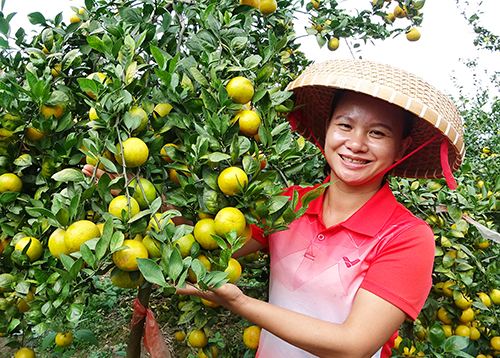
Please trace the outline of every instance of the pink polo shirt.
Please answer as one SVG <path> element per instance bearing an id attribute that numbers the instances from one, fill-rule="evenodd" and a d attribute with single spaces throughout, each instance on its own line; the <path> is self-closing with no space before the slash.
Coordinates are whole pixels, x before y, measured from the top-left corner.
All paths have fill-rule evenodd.
<path id="1" fill-rule="evenodd" d="M 382 188 L 355 213 L 342 223 L 328 228 L 324 225 L 322 217 L 324 194 L 312 201 L 306 213 L 291 224 L 287 230 L 278 232 L 264 238 L 261 231 L 253 227 L 253 237 L 269 248 L 271 263 L 269 290 L 269 302 L 276 305 L 320 319 L 336 323 L 343 323 L 348 316 L 356 293 L 360 287 L 373 293 L 398 307 L 412 319 L 416 318 L 426 299 L 432 284 L 432 274 L 434 254 L 434 239 L 432 230 L 424 221 L 416 217 L 397 201 L 386 183 Z M 291 345 L 263 329 L 257 356 L 263 358 L 298 357 L 314 357 L 309 353 Z M 373 357 L 389 357 L 397 331 Z M 315 187 L 303 188 L 296 186 L 288 189 L 284 194 L 291 197 L 295 189 L 300 197 Z"/>

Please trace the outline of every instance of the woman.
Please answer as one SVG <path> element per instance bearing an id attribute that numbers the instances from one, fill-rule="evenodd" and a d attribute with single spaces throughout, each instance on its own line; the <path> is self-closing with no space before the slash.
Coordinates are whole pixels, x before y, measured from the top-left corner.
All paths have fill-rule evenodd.
<path id="1" fill-rule="evenodd" d="M 398 328 L 405 319 L 416 319 L 430 291 L 434 252 L 433 232 L 424 221 L 417 218 L 396 201 L 385 180 L 386 174 L 413 177 L 445 177 L 450 187 L 455 186 L 450 167 L 457 170 L 464 153 L 460 116 L 448 99 L 419 78 L 391 67 L 359 60 L 336 60 L 311 66 L 288 87 L 295 93 L 296 111 L 289 116 L 292 127 L 311 138 L 322 150 L 330 169 L 330 175 L 325 182 L 329 184 L 322 195 L 311 202 L 305 215 L 293 222 L 288 229 L 263 238 L 259 230 L 253 230 L 253 239 L 237 254 L 245 254 L 268 245 L 271 261 L 269 303 L 246 296 L 236 285 L 227 284 L 213 291 L 201 291 L 191 286 L 178 289 L 178 293 L 196 295 L 216 302 L 263 328 L 257 357 L 388 357 Z M 295 189 L 301 196 L 314 188 L 291 187 L 283 195 L 291 195 Z"/>

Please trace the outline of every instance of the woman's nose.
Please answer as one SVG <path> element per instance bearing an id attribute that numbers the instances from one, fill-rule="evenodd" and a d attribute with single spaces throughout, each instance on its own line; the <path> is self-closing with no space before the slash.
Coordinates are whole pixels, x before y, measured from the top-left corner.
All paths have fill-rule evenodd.
<path id="1" fill-rule="evenodd" d="M 366 137 L 363 133 L 352 131 L 354 132 L 351 132 L 348 139 L 347 139 L 345 144 L 347 148 L 353 152 L 363 152 L 367 151 L 368 147 L 366 141 Z"/>

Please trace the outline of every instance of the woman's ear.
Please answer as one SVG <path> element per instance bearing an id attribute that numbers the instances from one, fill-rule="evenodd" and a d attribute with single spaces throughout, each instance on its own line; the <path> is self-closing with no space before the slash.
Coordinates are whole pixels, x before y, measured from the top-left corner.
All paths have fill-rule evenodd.
<path id="1" fill-rule="evenodd" d="M 397 156 L 395 161 L 396 161 L 402 158 L 412 143 L 412 138 L 411 136 L 407 136 L 407 137 L 402 139 L 401 142 L 400 149 Z"/>

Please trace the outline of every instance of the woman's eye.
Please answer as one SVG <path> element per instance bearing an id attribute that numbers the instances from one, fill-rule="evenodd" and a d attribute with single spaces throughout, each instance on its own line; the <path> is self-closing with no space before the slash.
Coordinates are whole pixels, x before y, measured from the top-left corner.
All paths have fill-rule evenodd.
<path id="1" fill-rule="evenodd" d="M 340 123 L 336 124 L 342 129 L 349 129 L 352 127 L 349 124 L 345 123 Z"/>
<path id="2" fill-rule="evenodd" d="M 380 131 L 374 130 L 373 130 L 369 133 L 373 136 L 377 138 L 381 138 L 381 137 L 385 136 L 385 133 Z"/>

